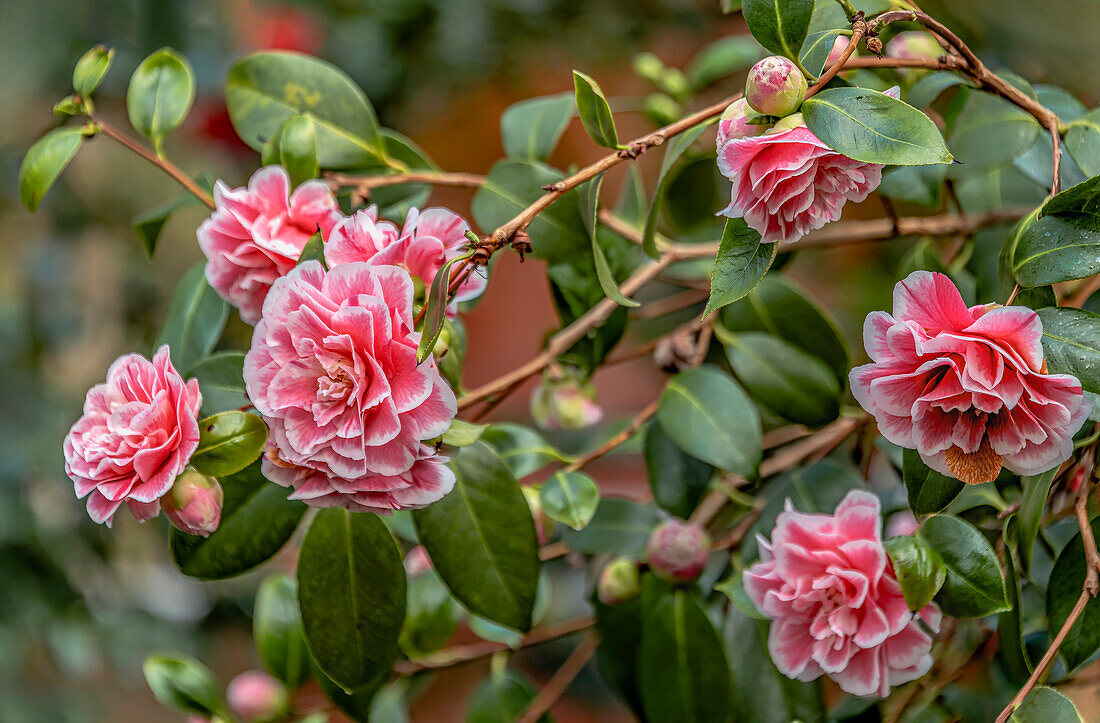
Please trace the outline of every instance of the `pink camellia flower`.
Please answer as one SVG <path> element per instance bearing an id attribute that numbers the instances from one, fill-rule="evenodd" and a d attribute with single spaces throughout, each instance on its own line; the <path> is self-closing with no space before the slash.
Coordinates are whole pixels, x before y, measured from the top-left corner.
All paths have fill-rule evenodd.
<path id="1" fill-rule="evenodd" d="M 894 287 L 893 316 L 881 311 L 870 314 L 864 323 L 864 343 L 872 363 L 852 369 L 849 377 L 855 399 L 876 418 L 882 436 L 904 448 L 916 449 L 929 467 L 973 485 L 993 480 L 1003 466 L 1020 475 L 1040 474 L 1067 459 L 1072 451 L 1072 438 L 1090 409 L 1079 382 L 1071 375 L 1047 375 L 1041 342 L 1042 325 L 1037 313 L 1025 307 L 990 304 L 967 308 L 954 284 L 944 274 L 916 271 Z"/>
<path id="2" fill-rule="evenodd" d="M 116 360 L 109 369 L 106 382 L 89 389 L 83 408 L 83 416 L 73 425 L 64 441 L 65 471 L 73 481 L 78 498 L 88 497 L 87 508 L 92 520 L 110 525 L 117 510 L 124 502 L 138 520 L 152 519 L 160 513 L 159 501 L 171 488 L 175 479 L 186 467 L 199 442 L 198 414 L 203 400 L 196 380 L 184 381 L 169 360 L 169 348 L 165 345 L 158 350 L 151 361 L 138 354 L 127 354 Z"/>
<path id="3" fill-rule="evenodd" d="M 732 218 L 744 218 L 747 225 L 760 233 L 764 244 L 779 241 L 794 242 L 810 231 L 840 218 L 846 201 L 860 202 L 879 186 L 883 166 L 854 160 L 830 149 L 804 124 L 801 114 L 797 113 L 783 119 L 762 135 L 729 139 L 718 151 L 718 165 L 721 172 L 733 182 L 731 203 L 718 214 Z M 886 93 L 897 98 L 897 88 Z"/>
<path id="4" fill-rule="evenodd" d="M 915 615 L 908 609 L 882 541 L 879 499 L 869 492 L 853 489 L 830 515 L 801 513 L 789 504 L 777 519 L 770 541 L 760 538 L 761 560 L 746 570 L 743 577 L 745 591 L 761 613 L 772 619 L 767 648 L 778 669 L 788 677 L 807 682 L 826 674 L 850 695 L 886 697 L 891 687 L 919 678 L 931 668 L 931 637 L 918 620 L 937 632 L 942 614 L 932 603 Z"/>
<path id="5" fill-rule="evenodd" d="M 237 675 L 226 687 L 226 699 L 233 711 L 247 721 L 261 721 L 272 720 L 284 713 L 289 701 L 285 686 L 276 678 L 260 670 L 250 670 Z"/>
<path id="6" fill-rule="evenodd" d="M 201 224 L 197 232 L 200 247 L 207 258 L 206 277 L 211 286 L 228 302 L 237 307 L 243 320 L 252 325 L 259 320 L 263 301 L 273 281 L 293 268 L 310 237 L 320 229 L 324 240 L 343 217 L 331 192 L 323 181 L 308 181 L 300 185 L 288 198 L 290 183 L 286 170 L 279 166 L 265 166 L 252 175 L 247 187 L 231 189 L 219 180 L 214 189 L 216 209 L 212 216 Z"/>
<path id="7" fill-rule="evenodd" d="M 224 493 L 217 479 L 204 475 L 193 469 L 187 469 L 177 478 L 169 491 L 161 499 L 161 506 L 167 518 L 172 525 L 184 533 L 206 537 L 218 529 L 224 500 Z"/>
<path id="8" fill-rule="evenodd" d="M 326 260 L 331 267 L 346 263 L 361 262 L 403 266 L 427 288 L 445 263 L 460 254 L 468 243 L 465 233 L 469 230 L 469 225 L 462 217 L 444 208 L 410 209 L 403 228 L 399 233 L 394 223 L 378 219 L 377 205 L 357 212 L 343 221 L 334 228 L 325 250 Z M 457 291 L 448 312 L 453 317 L 457 309 L 457 303 L 475 298 L 483 292 L 487 283 L 486 277 L 472 272 Z"/>
<path id="9" fill-rule="evenodd" d="M 457 411 L 455 396 L 430 358 L 417 366 L 416 353 L 420 335 L 413 331 L 413 282 L 403 268 L 357 263 L 342 264 L 326 272 L 318 261 L 302 263 L 273 284 L 244 362 L 244 378 L 248 395 L 271 429 L 263 465 L 264 474 L 273 481 L 296 489 L 290 496 L 313 506 L 383 511 L 424 506 L 444 496 L 454 485 L 454 475 L 432 446 L 423 443 L 444 433 Z"/>

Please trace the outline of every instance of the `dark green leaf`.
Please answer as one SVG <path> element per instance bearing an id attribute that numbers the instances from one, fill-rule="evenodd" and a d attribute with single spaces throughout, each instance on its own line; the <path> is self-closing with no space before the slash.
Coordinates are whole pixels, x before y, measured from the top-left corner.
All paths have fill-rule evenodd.
<path id="1" fill-rule="evenodd" d="M 191 465 L 204 474 L 217 477 L 233 474 L 247 467 L 260 456 L 268 437 L 267 427 L 262 418 L 257 415 L 235 410 L 224 412 L 199 420 L 199 442 L 191 459 Z"/>
<path id="2" fill-rule="evenodd" d="M 311 655 L 325 674 L 347 690 L 387 678 L 398 653 L 398 637 L 405 614 L 406 582 L 400 551 L 387 527 L 376 515 L 335 508 L 322 510 L 314 519 L 303 541 L 297 566 L 298 595 L 305 636 Z"/>
<path id="3" fill-rule="evenodd" d="M 579 117 L 586 132 L 592 140 L 602 147 L 614 149 L 619 147 L 618 137 L 613 116 L 606 99 L 598 83 L 586 74 L 573 70 L 576 106 Z"/>
<path id="4" fill-rule="evenodd" d="M 1082 723 L 1082 718 L 1073 702 L 1054 689 L 1046 686 L 1038 686 L 1031 691 L 1020 705 L 1011 715 L 1008 719 L 1010 723 Z"/>
<path id="5" fill-rule="evenodd" d="M 646 426 L 644 442 L 644 454 L 649 484 L 657 504 L 672 515 L 687 520 L 701 500 L 714 471 L 714 467 L 684 452 L 671 440 L 658 423 L 652 423 Z"/>
<path id="6" fill-rule="evenodd" d="M 953 166 L 950 172 L 953 176 L 962 177 L 980 174 L 994 167 L 1010 163 L 1033 145 L 1041 130 L 1040 126 L 1030 114 L 1001 98 L 976 90 L 969 90 L 964 106 L 951 128 L 949 136 L 949 146 L 962 165 Z"/>
<path id="7" fill-rule="evenodd" d="M 982 533 L 971 524 L 951 515 L 937 514 L 924 521 L 917 533 L 940 558 L 946 571 L 946 580 L 936 597 L 945 614 L 954 617 L 981 617 L 1007 609 L 1005 588 L 1001 568 L 994 550 Z"/>
<path id="8" fill-rule="evenodd" d="M 450 259 L 435 273 L 426 301 L 423 325 L 417 351 L 417 364 L 423 363 L 430 355 L 442 331 L 446 317 L 446 310 L 450 300 L 449 287 L 451 276 L 451 270 L 454 264 L 470 258 L 475 251 L 472 250 Z"/>
<path id="9" fill-rule="evenodd" d="M 159 155 L 164 137 L 183 123 L 195 98 L 195 79 L 190 65 L 184 57 L 171 48 L 163 48 L 148 56 L 137 68 L 131 78 L 127 93 L 126 105 L 130 123 L 139 133 L 151 139 Z"/>
<path id="10" fill-rule="evenodd" d="M 85 139 L 82 128 L 78 126 L 66 126 L 51 130 L 31 146 L 24 158 L 19 170 L 19 190 L 21 202 L 31 212 L 35 211 L 43 197 L 75 155 Z"/>
<path id="11" fill-rule="evenodd" d="M 265 670 L 286 684 L 290 690 L 295 690 L 308 679 L 310 672 L 310 659 L 303 635 L 301 618 L 298 606 L 297 585 L 295 578 L 284 573 L 275 573 L 266 578 L 257 591 L 253 616 L 253 637 L 260 660 Z"/>
<path id="12" fill-rule="evenodd" d="M 197 264 L 189 269 L 180 280 L 176 287 L 155 346 L 169 345 L 171 359 L 176 369 L 186 376 L 192 366 L 201 359 L 209 355 L 220 338 L 229 313 L 229 307 L 208 284 L 205 277 L 203 264 Z"/>
<path id="13" fill-rule="evenodd" d="M 1090 177 L 1100 174 L 1100 109 L 1093 109 L 1082 117 L 1069 123 L 1065 136 L 1065 144 L 1069 154 L 1085 175 Z"/>
<path id="14" fill-rule="evenodd" d="M 474 424 L 457 418 L 452 421 L 451 425 L 448 429 L 442 436 L 442 440 L 446 445 L 454 447 L 461 447 L 470 445 L 479 440 L 489 425 Z"/>
<path id="15" fill-rule="evenodd" d="M 190 193 L 184 193 L 165 203 L 157 206 L 134 217 L 131 221 L 131 225 L 139 237 L 149 259 L 153 258 L 160 235 L 171 214 L 182 208 L 195 204 L 196 200 Z"/>
<path id="16" fill-rule="evenodd" d="M 501 137 L 506 156 L 514 160 L 546 161 L 554 149 L 573 116 L 575 111 L 574 93 L 563 93 L 555 95 L 532 98 L 515 103 L 503 112 L 500 119 Z"/>
<path id="17" fill-rule="evenodd" d="M 508 423 L 492 424 L 482 435 L 482 441 L 493 447 L 509 468 L 516 478 L 523 478 L 537 471 L 552 461 L 571 462 L 571 458 L 557 450 L 544 440 L 540 434 L 534 430 L 517 424 Z"/>
<path id="18" fill-rule="evenodd" d="M 1046 594 L 1046 610 L 1048 621 L 1048 630 L 1052 638 L 1063 627 L 1082 592 L 1085 580 L 1086 561 L 1081 536 L 1079 531 L 1063 548 L 1056 560 L 1048 582 Z M 1067 673 L 1071 673 L 1090 659 L 1100 648 L 1100 598 L 1091 598 L 1085 605 L 1083 612 L 1068 632 L 1059 650 L 1067 665 Z M 1100 534 L 1100 521 L 1094 519 L 1092 526 L 1094 536 Z"/>
<path id="19" fill-rule="evenodd" d="M 501 458 L 481 441 L 458 451 L 452 462 L 456 480 L 454 490 L 441 500 L 424 509 L 414 511 L 413 515 L 418 535 L 442 578 L 458 600 L 471 611 L 514 629 L 525 631 L 531 627 L 539 570 L 538 544 L 529 508 L 517 482 Z"/>
<path id="20" fill-rule="evenodd" d="M 174 653 L 161 653 L 148 656 L 142 665 L 145 678 L 154 696 L 161 704 L 181 712 L 206 716 L 225 715 L 225 707 L 219 692 L 220 685 L 212 672 L 198 661 L 188 656 Z"/>
<path id="21" fill-rule="evenodd" d="M 204 579 L 222 579 L 239 575 L 264 562 L 276 554 L 290 538 L 307 509 L 302 502 L 287 499 L 288 490 L 267 481 L 261 473 L 261 463 L 257 461 L 242 471 L 220 479 L 224 497 L 221 519 L 217 530 L 206 538 L 186 534 L 172 528 L 169 535 L 171 553 L 175 563 L 185 575 Z"/>
<path id="22" fill-rule="evenodd" d="M 1021 589 L 1017 559 L 1012 548 L 1017 541 L 1016 531 L 1018 524 L 1016 515 L 1010 515 L 1005 521 L 1003 532 L 1005 544 L 1006 599 L 1009 609 L 999 614 L 997 626 L 1001 651 L 1000 655 L 1007 673 L 1016 683 L 1021 684 L 1031 675 L 1032 667 L 1023 638 L 1023 611 L 1021 607 Z"/>
<path id="23" fill-rule="evenodd" d="M 362 686 L 347 690 L 334 681 L 319 669 L 315 669 L 314 675 L 326 697 L 341 711 L 356 721 L 371 721 L 372 710 L 376 694 L 380 691 L 382 680 L 373 680 Z M 317 723 L 329 723 L 326 715 L 326 721 Z"/>
<path id="24" fill-rule="evenodd" d="M 710 119 L 678 135 L 669 142 L 663 157 L 658 177 L 658 182 L 646 218 L 643 234 L 643 249 L 650 256 L 654 258 L 659 257 L 655 239 L 657 222 L 663 197 L 671 178 L 669 172 L 676 162 L 691 145 L 715 119 Z"/>
<path id="25" fill-rule="evenodd" d="M 93 47 L 82 56 L 75 65 L 73 75 L 73 88 L 75 93 L 86 99 L 90 97 L 98 87 L 108 71 L 114 56 L 114 49 L 101 44 Z"/>
<path id="26" fill-rule="evenodd" d="M 1041 475 L 1021 477 L 1023 489 L 1018 516 L 1020 566 L 1026 578 L 1030 570 L 1034 546 L 1038 535 L 1043 512 L 1052 483 L 1058 472 L 1058 465 Z"/>
<path id="27" fill-rule="evenodd" d="M 378 162 L 363 169 L 365 173 L 375 175 L 399 172 L 393 167 L 402 164 L 410 170 L 434 171 L 439 169 L 422 148 L 405 136 L 390 129 L 381 128 L 379 132 L 390 159 L 387 163 Z M 373 189 L 370 194 L 370 203 L 379 205 L 379 216 L 388 219 L 400 219 L 406 217 L 410 208 L 415 207 L 420 208 L 425 206 L 432 191 L 431 185 L 422 183 L 407 183 Z"/>
<path id="28" fill-rule="evenodd" d="M 760 234 L 747 226 L 743 219 L 728 219 L 725 224 L 721 241 L 712 270 L 710 295 L 704 315 L 735 302 L 749 294 L 764 277 L 774 260 L 778 250 L 778 243 L 761 244 Z"/>
<path id="29" fill-rule="evenodd" d="M 305 181 L 316 177 L 319 170 L 317 155 L 317 138 L 314 123 L 309 115 L 296 114 L 289 117 L 282 126 L 279 136 L 279 153 L 280 163 L 289 175 L 291 187 L 295 187 Z"/>
<path id="30" fill-rule="evenodd" d="M 907 449 L 903 450 L 903 479 L 907 490 L 910 509 L 918 516 L 943 511 L 962 491 L 965 484 L 957 479 L 946 476 L 927 467 L 916 450 Z"/>
<path id="31" fill-rule="evenodd" d="M 465 723 L 514 723 L 527 708 L 538 692 L 526 675 L 516 669 L 508 668 L 499 676 L 493 675 L 484 680 L 471 696 L 466 711 Z M 549 715 L 545 714 L 538 719 L 538 723 L 549 723 Z"/>
<path id="32" fill-rule="evenodd" d="M 199 361 L 191 367 L 189 374 L 198 380 L 203 399 L 201 414 L 206 417 L 220 412 L 236 410 L 249 404 L 243 378 L 244 353 L 228 351 L 214 354 Z"/>
<path id="33" fill-rule="evenodd" d="M 841 31 L 838 27 L 808 33 L 800 51 L 800 61 L 803 67 L 811 73 L 820 74 L 823 70 L 837 38 Z"/>
<path id="34" fill-rule="evenodd" d="M 772 52 L 783 55 L 793 60 L 798 60 L 800 51 L 806 38 L 814 8 L 814 0 L 742 0 L 742 12 L 749 29 L 753 36 L 759 43 Z"/>
<path id="35" fill-rule="evenodd" d="M 684 371 L 671 379 L 662 394 L 657 418 L 665 433 L 682 449 L 689 454 L 724 470 L 750 477 L 755 474 L 761 455 L 761 425 L 756 409 L 744 391 L 726 374 L 714 367 L 706 366 Z"/>
<path id="36" fill-rule="evenodd" d="M 877 91 L 856 87 L 826 89 L 805 101 L 802 110 L 807 126 L 829 147 L 851 158 L 865 162 L 895 165 L 925 165 L 950 163 L 952 158 L 937 127 L 927 115 L 907 104 Z"/>
<path id="37" fill-rule="evenodd" d="M 839 383 L 833 372 L 823 361 L 776 337 L 760 333 L 736 333 L 723 340 L 729 361 L 737 378 L 749 393 L 763 402 L 769 408 L 790 421 L 818 427 L 837 418 L 839 410 Z"/>
<path id="38" fill-rule="evenodd" d="M 1080 309 L 1050 307 L 1039 310 L 1039 316 L 1043 324 L 1042 342 L 1050 373 L 1071 374 L 1079 379 L 1084 389 L 1095 394 L 1100 394 L 1100 316 Z"/>
<path id="39" fill-rule="evenodd" d="M 539 491 L 539 498 L 543 512 L 552 519 L 576 530 L 582 529 L 588 524 L 595 512 L 600 500 L 599 490 L 594 480 L 583 472 L 565 472 L 559 471 L 544 482 Z"/>
<path id="40" fill-rule="evenodd" d="M 318 229 L 309 239 L 301 251 L 297 260 L 296 265 L 300 265 L 310 261 L 318 261 L 327 271 L 329 267 L 324 255 L 325 251 L 324 243 L 321 231 Z"/>
<path id="41" fill-rule="evenodd" d="M 625 296 L 621 291 L 603 249 L 600 245 L 597 230 L 599 202 L 599 194 L 603 177 L 602 173 L 580 187 L 579 196 L 581 215 L 591 240 L 593 257 L 598 280 L 605 295 L 621 306 L 638 307 L 640 303 Z"/>
<path id="42" fill-rule="evenodd" d="M 601 499 L 594 515 L 585 528 L 578 531 L 566 530 L 564 541 L 571 550 L 587 554 L 631 555 L 644 550 L 650 534 L 661 520 L 654 509 L 640 505 L 629 500 L 605 497 Z"/>
<path id="43" fill-rule="evenodd" d="M 402 651 L 410 657 L 420 657 L 433 652 L 443 646 L 451 639 L 462 613 L 461 609 L 451 596 L 449 591 L 434 571 L 428 570 L 410 578 L 408 585 L 408 599 L 406 617 L 399 640 Z"/>
<path id="44" fill-rule="evenodd" d="M 759 44 L 753 40 L 742 35 L 735 35 L 722 38 L 707 45 L 694 56 L 688 64 L 686 73 L 694 89 L 702 89 L 723 78 L 750 67 L 761 58 L 762 54 Z"/>
<path id="45" fill-rule="evenodd" d="M 935 99 L 948 88 L 959 85 L 973 87 L 973 81 L 963 75 L 949 71 L 936 71 L 922 76 L 906 93 L 906 101 L 915 108 L 924 108 L 932 104 Z"/>
<path id="46" fill-rule="evenodd" d="M 941 165 L 931 166 L 900 166 L 889 169 L 883 173 L 882 182 L 876 192 L 893 199 L 904 201 L 938 209 L 941 203 L 942 192 L 947 166 Z"/>
<path id="47" fill-rule="evenodd" d="M 1068 91 L 1058 86 L 1046 84 L 1038 84 L 1034 88 L 1039 102 L 1048 109 L 1057 115 L 1060 121 L 1067 123 L 1078 120 L 1086 115 L 1087 109 L 1081 101 Z"/>
<path id="48" fill-rule="evenodd" d="M 594 594 L 592 602 L 595 612 L 596 626 L 601 638 L 596 652 L 598 673 L 601 679 L 639 718 L 642 714 L 641 700 L 638 688 L 637 663 L 641 640 L 643 616 L 642 599 L 638 597 L 618 605 L 604 605 Z"/>
<path id="49" fill-rule="evenodd" d="M 1017 282 L 1023 286 L 1036 286 L 1083 278 L 1100 272 L 1100 232 L 1089 230 L 1073 224 L 1063 215 L 1046 215 L 1027 227 L 1017 242 L 1012 264 L 1012 272 Z"/>
<path id="50" fill-rule="evenodd" d="M 885 547 L 891 560 L 906 603 L 911 611 L 919 612 L 927 606 L 945 582 L 946 572 L 942 562 L 936 553 L 932 551 L 922 537 L 903 535 L 886 540 Z"/>

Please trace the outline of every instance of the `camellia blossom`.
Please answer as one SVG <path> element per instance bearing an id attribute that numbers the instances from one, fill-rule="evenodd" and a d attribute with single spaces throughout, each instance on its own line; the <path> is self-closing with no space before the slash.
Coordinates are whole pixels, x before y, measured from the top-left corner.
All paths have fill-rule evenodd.
<path id="1" fill-rule="evenodd" d="M 747 225 L 760 233 L 762 242 L 796 241 L 808 232 L 840 218 L 845 203 L 863 201 L 881 183 L 882 165 L 857 161 L 831 149 L 806 126 L 800 113 L 785 118 L 762 135 L 730 139 L 718 149 L 718 164 L 720 171 L 733 182 L 731 203 L 718 214 L 733 218 L 744 218 Z M 886 93 L 897 98 L 897 88 Z"/>
<path id="2" fill-rule="evenodd" d="M 465 233 L 471 228 L 462 217 L 445 208 L 410 209 L 400 233 L 392 222 L 378 219 L 378 206 L 371 206 L 348 217 L 334 228 L 325 250 L 326 260 L 331 267 L 346 263 L 362 262 L 403 266 L 427 288 L 447 261 L 461 254 L 468 243 Z M 483 292 L 487 284 L 487 278 L 472 272 L 457 290 L 447 313 L 453 317 L 457 309 L 457 303 L 475 298 Z"/>
<path id="3" fill-rule="evenodd" d="M 793 510 L 788 499 L 785 511 L 778 516 L 770 541 L 760 538 L 761 560 L 746 570 L 743 577 L 745 591 L 761 613 L 772 619 L 768 642 L 769 654 L 782 674 L 801 681 L 811 681 L 825 673 L 850 695 L 887 697 L 891 687 L 917 679 L 930 670 L 932 638 L 921 623 L 937 633 L 942 616 L 935 603 L 915 614 L 908 609 L 881 538 L 880 504 L 875 494 L 853 489 L 836 508 L 834 514 L 810 514 Z"/>
<path id="4" fill-rule="evenodd" d="M 289 178 L 282 166 L 265 166 L 254 173 L 247 186 L 231 189 L 219 180 L 215 185 L 214 196 L 216 208 L 212 216 L 201 224 L 197 232 L 199 244 L 207 259 L 206 278 L 219 295 L 238 309 L 243 320 L 250 324 L 258 322 L 264 299 L 273 281 L 293 268 L 310 237 L 320 229 L 323 239 L 327 239 L 332 229 L 343 217 L 335 198 L 325 183 L 317 180 L 303 182 L 291 195 Z"/>
<path id="5" fill-rule="evenodd" d="M 430 358 L 418 366 L 416 352 L 420 335 L 413 331 L 413 281 L 406 270 L 393 266 L 346 262 L 326 272 L 318 261 L 307 261 L 273 284 L 245 359 L 244 376 L 248 396 L 267 422 L 271 434 L 262 467 L 268 479 L 296 490 L 289 496 L 317 507 L 341 506 L 353 510 L 383 511 L 421 507 L 441 498 L 454 486 L 454 476 L 443 457 L 423 441 L 441 436 L 457 412 L 455 396 Z"/>
<path id="6" fill-rule="evenodd" d="M 169 359 L 169 348 L 165 345 L 160 347 L 151 361 L 138 354 L 127 354 L 116 360 L 109 369 L 105 383 L 95 386 L 87 393 L 82 416 L 72 427 L 64 441 L 65 471 L 73 481 L 78 499 L 87 497 L 87 510 L 94 521 L 110 525 L 117 510 L 124 502 L 138 520 L 155 518 L 160 512 L 160 498 L 169 492 L 177 476 L 185 469 L 199 442 L 198 415 L 202 402 L 197 379 L 184 381 Z"/>
<path id="7" fill-rule="evenodd" d="M 1090 407 L 1075 376 L 1047 374 L 1041 341 L 1042 323 L 1035 311 L 1021 306 L 980 305 L 967 308 L 954 284 L 943 274 L 917 270 L 895 286 L 892 315 L 880 311 L 869 314 L 864 325 L 864 343 L 872 363 L 854 368 L 849 375 L 853 394 L 864 409 L 873 414 L 884 437 L 902 447 L 916 449 L 928 467 L 973 485 L 993 480 L 1003 466 L 1020 475 L 1039 474 L 1061 463 L 1072 454 L 1072 436 L 1084 421 Z"/>

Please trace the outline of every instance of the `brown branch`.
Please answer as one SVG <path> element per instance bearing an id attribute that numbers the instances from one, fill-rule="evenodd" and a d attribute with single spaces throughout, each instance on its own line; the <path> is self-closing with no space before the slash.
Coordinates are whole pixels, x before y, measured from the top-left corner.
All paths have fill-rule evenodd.
<path id="1" fill-rule="evenodd" d="M 836 62 L 827 69 L 807 91 L 805 95 L 806 99 L 810 98 L 825 86 L 845 65 L 857 49 L 867 30 L 867 23 L 862 19 L 864 14 L 860 11 L 857 15 L 858 20 L 852 24 L 852 34 L 843 52 Z"/>
<path id="2" fill-rule="evenodd" d="M 636 415 L 626 427 L 598 448 L 578 458 L 563 468 L 562 471 L 567 473 L 577 471 L 599 458 L 607 454 L 630 439 L 648 420 L 656 414 L 659 406 L 659 398 L 652 401 Z"/>
<path id="3" fill-rule="evenodd" d="M 391 186 L 418 183 L 460 188 L 479 188 L 485 181 L 485 176 L 469 173 L 433 171 L 409 171 L 409 172 L 384 175 L 351 175 L 340 173 L 326 173 L 325 177 L 330 187 L 334 191 L 344 188 L 352 188 L 358 193 L 366 197 L 374 189 Z"/>
<path id="4" fill-rule="evenodd" d="M 595 653 L 600 640 L 594 631 L 589 631 L 583 637 L 578 645 L 562 665 L 532 700 L 527 708 L 518 718 L 518 723 L 534 723 L 550 710 Z"/>

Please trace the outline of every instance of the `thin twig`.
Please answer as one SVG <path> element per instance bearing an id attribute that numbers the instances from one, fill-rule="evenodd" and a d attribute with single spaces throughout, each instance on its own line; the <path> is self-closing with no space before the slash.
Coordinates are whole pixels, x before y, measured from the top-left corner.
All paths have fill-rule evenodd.
<path id="1" fill-rule="evenodd" d="M 534 723 L 550 710 L 595 653 L 599 643 L 599 636 L 593 631 L 588 631 L 571 654 L 532 700 L 527 708 L 518 718 L 518 723 Z"/>
<path id="2" fill-rule="evenodd" d="M 567 473 L 577 471 L 599 458 L 607 454 L 630 439 L 649 419 L 655 415 L 659 408 L 659 398 L 652 401 L 636 415 L 626 427 L 598 448 L 578 458 L 563 468 L 562 471 Z"/>
<path id="3" fill-rule="evenodd" d="M 361 195 L 368 196 L 370 191 L 378 188 L 417 183 L 460 188 L 478 188 L 486 181 L 484 176 L 470 173 L 433 171 L 411 171 L 384 175 L 351 175 L 340 173 L 329 173 L 324 176 L 333 191 L 343 188 L 352 188 Z"/>
<path id="4" fill-rule="evenodd" d="M 845 65 L 857 48 L 867 30 L 867 22 L 862 20 L 853 24 L 852 34 L 847 45 L 838 60 L 826 70 L 806 92 L 805 98 L 810 98 L 825 86 Z"/>

